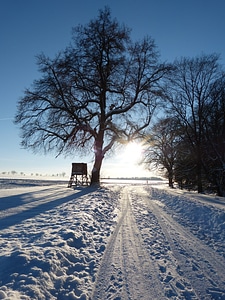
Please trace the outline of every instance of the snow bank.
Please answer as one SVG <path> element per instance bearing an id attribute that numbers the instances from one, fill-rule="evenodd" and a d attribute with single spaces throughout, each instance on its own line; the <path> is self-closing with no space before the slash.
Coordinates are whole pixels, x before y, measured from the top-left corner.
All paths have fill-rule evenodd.
<path id="1" fill-rule="evenodd" d="M 184 191 L 178 190 L 161 190 L 153 188 L 151 190 L 152 198 L 156 199 L 165 204 L 164 208 L 169 212 L 178 223 L 182 224 L 185 228 L 189 228 L 189 230 L 205 243 L 221 254 L 225 257 L 225 250 L 224 246 L 225 242 L 225 199 L 213 196 L 208 195 L 204 195 L 193 193 L 189 193 Z"/>
<path id="2" fill-rule="evenodd" d="M 115 222 L 114 218 L 116 217 L 114 211 L 118 197 L 118 191 L 110 190 L 106 188 L 98 189 L 92 189 L 89 187 L 73 190 L 60 186 L 55 186 L 56 192 L 52 194 L 56 196 L 59 191 L 63 190 L 65 201 L 59 205 L 54 207 L 52 199 L 46 211 L 41 211 L 33 217 L 29 217 L 30 209 L 22 213 L 27 213 L 22 222 L 18 216 L 20 211 L 13 216 L 19 220 L 12 226 L 5 225 L 0 236 L 0 299 L 80 299 L 82 300 L 87 299 L 95 279 L 96 271 L 112 229 Z M 27 194 L 7 198 L 11 206 L 29 202 L 39 201 L 32 192 Z M 32 210 L 38 210 L 42 206 L 37 204 Z M 10 216 L 5 215 L 0 215 L 7 220 Z M 5 202 L 6 198 L 1 198 L 1 203 Z M 14 189 L 10 191 L 15 193 Z"/>

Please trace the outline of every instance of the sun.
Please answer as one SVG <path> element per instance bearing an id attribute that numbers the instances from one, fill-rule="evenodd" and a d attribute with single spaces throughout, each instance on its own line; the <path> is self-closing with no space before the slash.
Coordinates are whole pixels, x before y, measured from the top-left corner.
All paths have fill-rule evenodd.
<path id="1" fill-rule="evenodd" d="M 132 164 L 138 164 L 140 161 L 142 157 L 143 151 L 143 147 L 141 143 L 133 142 L 129 142 L 125 147 L 123 155 L 123 159 L 126 161 L 131 163 Z"/>
<path id="2" fill-rule="evenodd" d="M 124 178 L 145 177 L 149 176 L 149 171 L 145 169 L 145 167 L 141 163 L 145 149 L 143 144 L 135 141 L 133 141 L 126 144 L 118 151 L 116 156 L 113 159 L 112 157 L 110 163 L 108 160 L 107 170 L 108 176 L 118 178 Z"/>

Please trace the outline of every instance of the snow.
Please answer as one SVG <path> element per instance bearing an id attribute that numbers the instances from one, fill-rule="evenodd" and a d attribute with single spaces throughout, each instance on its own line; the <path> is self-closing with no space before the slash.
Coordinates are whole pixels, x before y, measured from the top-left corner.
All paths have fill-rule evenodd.
<path id="1" fill-rule="evenodd" d="M 0 179 L 0 299 L 57 299 L 61 300 L 68 299 L 112 299 L 116 300 L 133 299 L 172 299 L 225 299 L 225 199 L 214 196 L 204 195 L 167 188 L 164 182 L 115 182 L 105 181 L 100 188 L 82 187 L 68 188 L 65 182 L 38 180 L 37 181 Z"/>

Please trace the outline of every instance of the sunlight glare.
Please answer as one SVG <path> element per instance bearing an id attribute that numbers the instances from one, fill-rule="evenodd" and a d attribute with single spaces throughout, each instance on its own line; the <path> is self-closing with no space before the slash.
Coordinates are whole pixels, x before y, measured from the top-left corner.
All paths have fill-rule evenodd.
<path id="1" fill-rule="evenodd" d="M 141 160 L 142 160 L 145 149 L 143 144 L 142 143 L 134 142 L 134 141 L 128 143 L 122 147 L 121 148 L 119 152 L 118 150 L 116 157 L 112 158 L 110 163 L 109 160 L 106 165 L 105 164 L 107 171 L 107 176 L 111 177 L 120 178 L 148 177 L 149 176 L 149 170 L 145 169 L 144 165 L 140 164 Z"/>
<path id="2" fill-rule="evenodd" d="M 137 164 L 140 160 L 142 156 L 143 150 L 143 148 L 141 144 L 136 142 L 131 142 L 127 144 L 124 150 L 124 154 L 123 156 L 125 160 L 126 161 L 131 163 L 132 164 Z"/>

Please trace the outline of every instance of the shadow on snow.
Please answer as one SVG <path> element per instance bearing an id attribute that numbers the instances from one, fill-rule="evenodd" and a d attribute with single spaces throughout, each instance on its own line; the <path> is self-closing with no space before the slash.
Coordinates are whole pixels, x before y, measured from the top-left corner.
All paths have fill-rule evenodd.
<path id="1" fill-rule="evenodd" d="M 0 198 L 0 231 L 6 228 L 20 223 L 27 219 L 32 218 L 40 214 L 50 210 L 67 202 L 78 199 L 78 198 L 87 194 L 91 193 L 97 189 L 92 187 L 82 187 L 80 188 L 76 188 L 77 192 L 75 193 L 71 190 L 72 194 L 65 196 L 65 190 L 63 189 L 56 192 L 55 188 L 47 189 L 43 189 L 39 191 L 10 196 Z"/>

